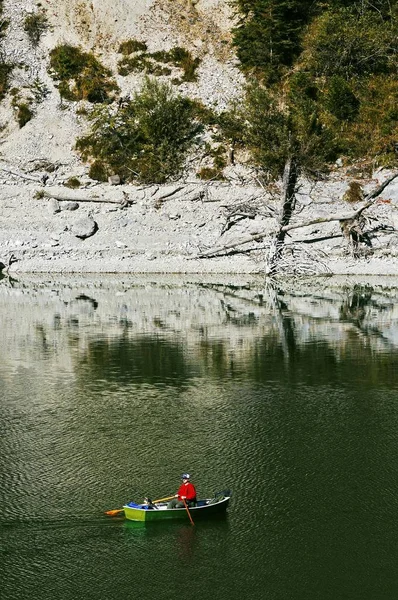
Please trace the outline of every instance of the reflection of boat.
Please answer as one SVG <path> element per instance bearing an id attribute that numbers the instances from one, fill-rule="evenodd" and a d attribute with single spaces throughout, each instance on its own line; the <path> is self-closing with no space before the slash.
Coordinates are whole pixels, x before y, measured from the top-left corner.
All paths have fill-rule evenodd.
<path id="1" fill-rule="evenodd" d="M 139 504 L 131 502 L 123 506 L 124 513 L 126 518 L 133 521 L 150 522 L 165 520 L 180 520 L 189 521 L 189 516 L 188 511 L 184 508 L 167 509 L 167 503 L 147 504 Z M 214 498 L 198 500 L 195 506 L 189 507 L 189 512 L 193 520 L 208 517 L 219 514 L 224 514 L 228 506 L 231 495 L 229 490 L 221 494 L 217 494 Z"/>

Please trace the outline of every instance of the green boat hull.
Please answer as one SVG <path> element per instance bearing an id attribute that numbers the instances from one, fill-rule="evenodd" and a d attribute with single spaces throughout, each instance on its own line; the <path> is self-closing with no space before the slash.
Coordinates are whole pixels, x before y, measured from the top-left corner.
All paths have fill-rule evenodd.
<path id="1" fill-rule="evenodd" d="M 159 504 L 157 509 L 149 509 L 138 506 L 125 505 L 123 508 L 126 519 L 134 521 L 147 522 L 170 521 L 189 521 L 189 517 L 186 508 L 181 508 L 167 509 L 167 504 Z M 205 518 L 224 513 L 227 509 L 229 503 L 230 497 L 226 497 L 217 502 L 211 500 L 199 501 L 198 506 L 189 508 L 189 511 L 193 520 Z"/>

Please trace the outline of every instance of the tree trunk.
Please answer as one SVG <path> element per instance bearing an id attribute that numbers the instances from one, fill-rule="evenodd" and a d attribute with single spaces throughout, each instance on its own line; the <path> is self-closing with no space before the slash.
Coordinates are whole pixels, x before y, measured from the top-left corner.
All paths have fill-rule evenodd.
<path id="1" fill-rule="evenodd" d="M 295 207 L 296 195 L 295 197 L 298 174 L 297 164 L 294 158 L 289 158 L 286 162 L 284 170 L 282 194 L 282 204 L 279 221 L 279 229 L 276 233 L 274 240 L 271 243 L 266 263 L 266 274 L 271 275 L 275 273 L 277 269 L 277 264 L 282 252 L 285 239 L 287 232 L 285 228 L 289 225 Z"/>
<path id="2" fill-rule="evenodd" d="M 269 236 L 274 235 L 276 240 L 280 233 L 286 233 L 292 230 L 335 221 L 345 222 L 355 219 L 374 204 L 377 198 L 382 192 L 394 179 L 398 178 L 398 172 L 391 176 L 371 192 L 365 198 L 365 204 L 358 209 L 354 211 L 339 214 L 334 214 L 298 223 L 281 226 L 275 232 L 267 230 L 257 232 L 249 235 L 243 236 L 240 240 L 228 243 L 221 246 L 217 246 L 199 253 L 194 258 L 208 258 L 210 257 L 224 255 L 239 247 L 254 241 L 258 242 Z"/>

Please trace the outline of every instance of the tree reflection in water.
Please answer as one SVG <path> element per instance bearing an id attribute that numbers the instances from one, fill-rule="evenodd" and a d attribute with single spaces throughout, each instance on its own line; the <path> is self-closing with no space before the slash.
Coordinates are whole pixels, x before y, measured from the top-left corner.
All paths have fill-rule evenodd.
<path id="1" fill-rule="evenodd" d="M 158 333 L 144 335 L 135 331 L 128 319 L 121 321 L 121 333 L 117 337 L 90 339 L 83 354 L 79 356 L 77 370 L 83 379 L 113 381 L 120 384 L 132 382 L 152 384 L 164 382 L 178 389 L 197 376 L 204 376 L 220 379 L 248 379 L 260 382 L 278 381 L 286 385 L 293 385 L 305 376 L 307 382 L 322 384 L 341 379 L 356 379 L 359 386 L 380 377 L 396 381 L 394 366 L 398 351 L 377 326 L 379 317 L 387 312 L 386 305 L 375 296 L 371 287 L 353 286 L 331 300 L 321 295 L 313 298 L 310 294 L 271 284 L 265 285 L 261 293 L 253 294 L 247 286 L 200 285 L 219 303 L 219 314 L 223 322 L 216 327 L 208 321 L 204 310 L 201 327 L 172 330 L 160 316 L 154 320 Z M 73 335 L 78 335 L 76 327 L 72 327 Z M 329 306 L 334 310 L 326 311 L 324 306 Z M 312 309 L 315 304 L 319 314 Z"/>

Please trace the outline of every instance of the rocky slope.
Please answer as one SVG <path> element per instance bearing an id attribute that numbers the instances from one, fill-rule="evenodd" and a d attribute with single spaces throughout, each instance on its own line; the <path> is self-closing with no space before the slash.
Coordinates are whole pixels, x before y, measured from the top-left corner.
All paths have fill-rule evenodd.
<path id="1" fill-rule="evenodd" d="M 262 230 L 274 231 L 279 210 L 277 196 L 265 192 L 248 169 L 238 164 L 225 170 L 225 183 L 205 185 L 195 177 L 195 168 L 187 169 L 184 178 L 173 187 L 98 184 L 87 177 L 88 166 L 81 161 L 74 148 L 76 137 L 86 131 L 87 125 L 77 103 L 61 101 L 57 87 L 48 72 L 49 51 L 61 42 L 76 45 L 95 54 L 113 72 L 123 96 L 128 96 L 141 85 L 143 74 L 123 76 L 117 74 L 117 50 L 121 41 L 133 38 L 145 41 L 149 51 L 166 50 L 178 45 L 190 50 L 193 56 L 200 58 L 198 81 L 177 86 L 180 93 L 195 97 L 216 110 L 223 110 L 240 95 L 244 82 L 230 44 L 232 17 L 227 0 L 41 0 L 4 0 L 4 16 L 10 21 L 2 47 L 6 58 L 20 65 L 13 71 L 11 87 L 15 90 L 0 103 L 0 261 L 9 271 L 62 272 L 250 273 L 263 271 L 267 242 L 254 242 L 243 247 L 253 249 L 250 255 L 239 253 L 216 258 L 196 258 L 200 252 L 216 245 L 225 245 Z M 368 230 L 373 231 L 372 245 L 354 259 L 337 222 L 302 228 L 290 234 L 290 269 L 301 262 L 312 272 L 398 274 L 398 180 L 390 184 L 369 212 Z M 341 201 L 351 176 L 337 170 L 329 180 L 313 187 L 303 182 L 294 219 L 303 222 L 357 208 Z M 34 117 L 21 128 L 18 124 L 12 102 L 16 89 L 21 99 L 31 94 L 33 82 L 43 92 L 34 106 Z M 37 46 L 33 46 L 24 28 L 26 16 L 40 10 L 45 10 L 49 25 Z M 362 183 L 369 190 L 387 177 L 387 173 L 378 172 Z M 71 177 L 77 177 L 82 185 L 77 191 L 64 186 Z"/>
<path id="2" fill-rule="evenodd" d="M 37 81 L 48 92 L 34 107 L 35 117 L 20 129 L 12 105 L 12 95 L 7 96 L 0 108 L 1 138 L 1 157 L 8 163 L 22 167 L 32 166 L 33 161 L 41 160 L 73 167 L 80 163 L 74 148 L 75 138 L 87 128 L 85 119 L 79 116 L 79 106 L 72 102 L 62 102 L 55 84 L 48 72 L 49 51 L 59 44 L 71 44 L 93 53 L 111 70 L 124 98 L 140 86 L 143 74 L 131 74 L 123 78 L 117 72 L 118 49 L 121 42 L 132 38 L 145 41 L 150 52 L 181 46 L 188 49 L 201 60 L 197 82 L 180 84 L 178 92 L 202 99 L 206 104 L 222 110 L 240 93 L 243 79 L 236 65 L 236 60 L 230 46 L 230 16 L 227 0 L 203 0 L 193 3 L 186 0 L 95 0 L 91 2 L 79 0 L 44 0 L 40 3 L 29 0 L 4 0 L 4 16 L 9 22 L 3 45 L 3 51 L 8 60 L 21 65 L 13 71 L 11 86 L 23 97 L 32 94 L 32 82 Z M 35 48 L 30 41 L 24 26 L 26 16 L 34 14 L 43 9 L 49 24 Z"/>

